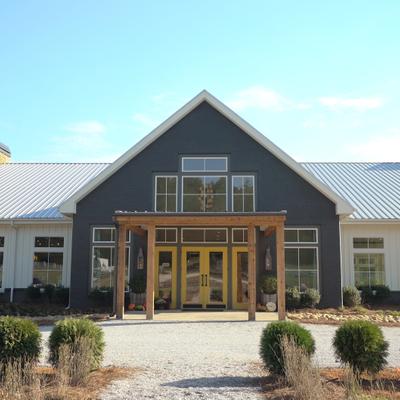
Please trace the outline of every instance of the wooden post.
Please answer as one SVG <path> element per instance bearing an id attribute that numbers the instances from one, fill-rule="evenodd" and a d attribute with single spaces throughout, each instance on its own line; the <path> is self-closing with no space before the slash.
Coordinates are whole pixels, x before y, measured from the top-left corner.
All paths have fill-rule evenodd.
<path id="1" fill-rule="evenodd" d="M 248 321 L 256 321 L 256 260 L 255 237 L 255 225 L 248 225 Z"/>
<path id="2" fill-rule="evenodd" d="M 126 252 L 125 253 L 126 241 L 126 234 L 127 230 L 124 224 L 120 224 L 118 228 L 118 259 L 116 275 L 116 316 L 119 320 L 124 318 L 125 282 L 125 268 L 126 262 L 125 258 Z"/>
<path id="3" fill-rule="evenodd" d="M 285 293 L 286 289 L 285 284 L 285 261 L 284 238 L 284 226 L 283 221 L 281 224 L 276 226 L 276 243 L 277 265 L 277 278 L 278 316 L 279 320 L 285 320 L 286 316 L 285 303 Z"/>
<path id="4" fill-rule="evenodd" d="M 155 246 L 155 225 L 149 225 L 147 232 L 147 273 L 146 296 L 146 320 L 153 320 L 154 316 L 154 272 L 154 262 L 155 252 L 154 254 Z"/>

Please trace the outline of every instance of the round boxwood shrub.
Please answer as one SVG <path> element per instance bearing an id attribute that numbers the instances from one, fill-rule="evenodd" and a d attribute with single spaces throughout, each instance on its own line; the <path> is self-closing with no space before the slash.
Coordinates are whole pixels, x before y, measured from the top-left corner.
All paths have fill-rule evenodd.
<path id="1" fill-rule="evenodd" d="M 361 296 L 359 291 L 356 287 L 352 286 L 348 286 L 343 288 L 343 305 L 347 307 L 355 307 L 360 305 L 361 303 Z"/>
<path id="2" fill-rule="evenodd" d="M 39 358 L 41 346 L 41 335 L 37 326 L 31 321 L 14 317 L 6 316 L 4 317 L 0 317 L 0 362 L 4 363 L 9 362 L 18 361 L 22 363 L 29 362 L 36 362 Z"/>
<path id="3" fill-rule="evenodd" d="M 300 302 L 302 307 L 309 308 L 314 308 L 319 304 L 320 300 L 320 295 L 319 293 L 316 289 L 308 288 L 303 292 L 301 294 L 301 300 Z"/>
<path id="4" fill-rule="evenodd" d="M 290 310 L 293 309 L 298 308 L 300 305 L 301 299 L 301 295 L 299 291 L 295 286 L 294 288 L 290 288 L 286 289 L 285 295 L 286 299 L 286 308 Z"/>
<path id="5" fill-rule="evenodd" d="M 282 337 L 286 337 L 304 350 L 306 354 L 311 355 L 315 352 L 315 342 L 310 332 L 296 323 L 288 321 L 280 321 L 271 323 L 263 330 L 260 345 L 260 355 L 264 363 L 265 367 L 273 373 L 282 375 L 284 372 L 284 363 L 281 346 Z"/>
<path id="6" fill-rule="evenodd" d="M 103 330 L 92 321 L 87 319 L 65 319 L 57 323 L 53 329 L 49 339 L 49 360 L 52 365 L 57 366 L 60 347 L 63 345 L 74 345 L 80 339 L 86 339 L 89 347 L 90 347 L 91 368 L 95 369 L 99 367 L 103 358 L 104 347 L 105 347 Z"/>
<path id="7" fill-rule="evenodd" d="M 382 331 L 378 326 L 368 321 L 354 321 L 346 321 L 341 327 L 337 329 L 333 342 L 335 353 L 342 363 L 350 365 L 357 374 L 367 371 L 373 373 L 379 372 L 387 363 L 386 358 L 388 354 L 388 344 L 384 339 Z"/>

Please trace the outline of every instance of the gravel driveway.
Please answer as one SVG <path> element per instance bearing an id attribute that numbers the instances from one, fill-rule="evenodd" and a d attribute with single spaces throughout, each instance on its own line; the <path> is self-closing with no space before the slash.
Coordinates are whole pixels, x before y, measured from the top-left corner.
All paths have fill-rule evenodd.
<path id="1" fill-rule="evenodd" d="M 132 380 L 117 381 L 103 394 L 102 399 L 189 399 L 261 399 L 259 391 L 260 380 L 263 374 L 259 366 L 258 345 L 261 332 L 266 322 L 200 322 L 134 321 L 109 321 L 100 324 L 104 330 L 107 344 L 105 355 L 104 365 L 130 366 L 139 369 Z M 316 358 L 319 366 L 332 366 L 336 365 L 331 345 L 332 337 L 335 330 L 335 326 L 317 325 L 306 325 L 311 330 L 317 345 Z M 390 343 L 389 365 L 400 366 L 400 328 L 383 328 L 385 336 Z M 45 326 L 42 330 L 45 339 L 51 329 Z"/>

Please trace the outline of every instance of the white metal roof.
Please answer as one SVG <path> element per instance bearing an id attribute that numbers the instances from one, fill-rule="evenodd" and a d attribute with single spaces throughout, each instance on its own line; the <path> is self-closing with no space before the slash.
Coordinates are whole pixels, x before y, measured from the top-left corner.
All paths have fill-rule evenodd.
<path id="1" fill-rule="evenodd" d="M 352 206 L 344 199 L 309 172 L 282 150 L 228 107 L 208 92 L 205 89 L 196 96 L 136 144 L 110 165 L 95 178 L 85 185 L 60 206 L 60 211 L 66 214 L 74 214 L 76 211 L 76 204 L 98 186 L 107 179 L 129 161 L 135 157 L 142 151 L 203 102 L 206 102 L 236 125 L 290 168 L 329 199 L 336 205 L 336 213 L 340 215 L 350 215 L 354 210 Z"/>
<path id="2" fill-rule="evenodd" d="M 354 220 L 400 220 L 400 163 L 373 163 L 369 162 L 361 163 L 351 163 L 324 162 L 322 163 L 302 163 L 302 166 L 327 185 L 339 195 L 347 200 L 355 209 L 354 213 L 350 216 Z"/>
<path id="3" fill-rule="evenodd" d="M 0 164 L 0 220 L 5 219 L 66 219 L 59 211 L 58 206 L 102 171 L 109 164 L 87 163 L 8 163 L 4 164 Z"/>

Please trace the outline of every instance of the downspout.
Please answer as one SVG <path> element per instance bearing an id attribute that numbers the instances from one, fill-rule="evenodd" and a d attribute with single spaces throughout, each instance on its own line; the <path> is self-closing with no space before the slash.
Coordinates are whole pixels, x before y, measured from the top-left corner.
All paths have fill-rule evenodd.
<path id="1" fill-rule="evenodd" d="M 339 247 L 340 263 L 340 277 L 341 285 L 340 296 L 341 300 L 340 302 L 342 308 L 343 306 L 343 261 L 342 242 L 342 225 L 341 220 L 342 222 L 342 217 L 339 217 L 339 243 L 340 249 Z"/>
<path id="2" fill-rule="evenodd" d="M 13 275 L 11 284 L 10 295 L 10 303 L 13 303 L 14 297 L 14 292 L 16 279 L 17 259 L 17 246 L 18 236 L 17 232 L 18 226 L 13 222 L 15 221 L 11 221 L 10 225 L 14 231 L 15 238 L 14 243 L 14 247 L 13 268 Z"/>

